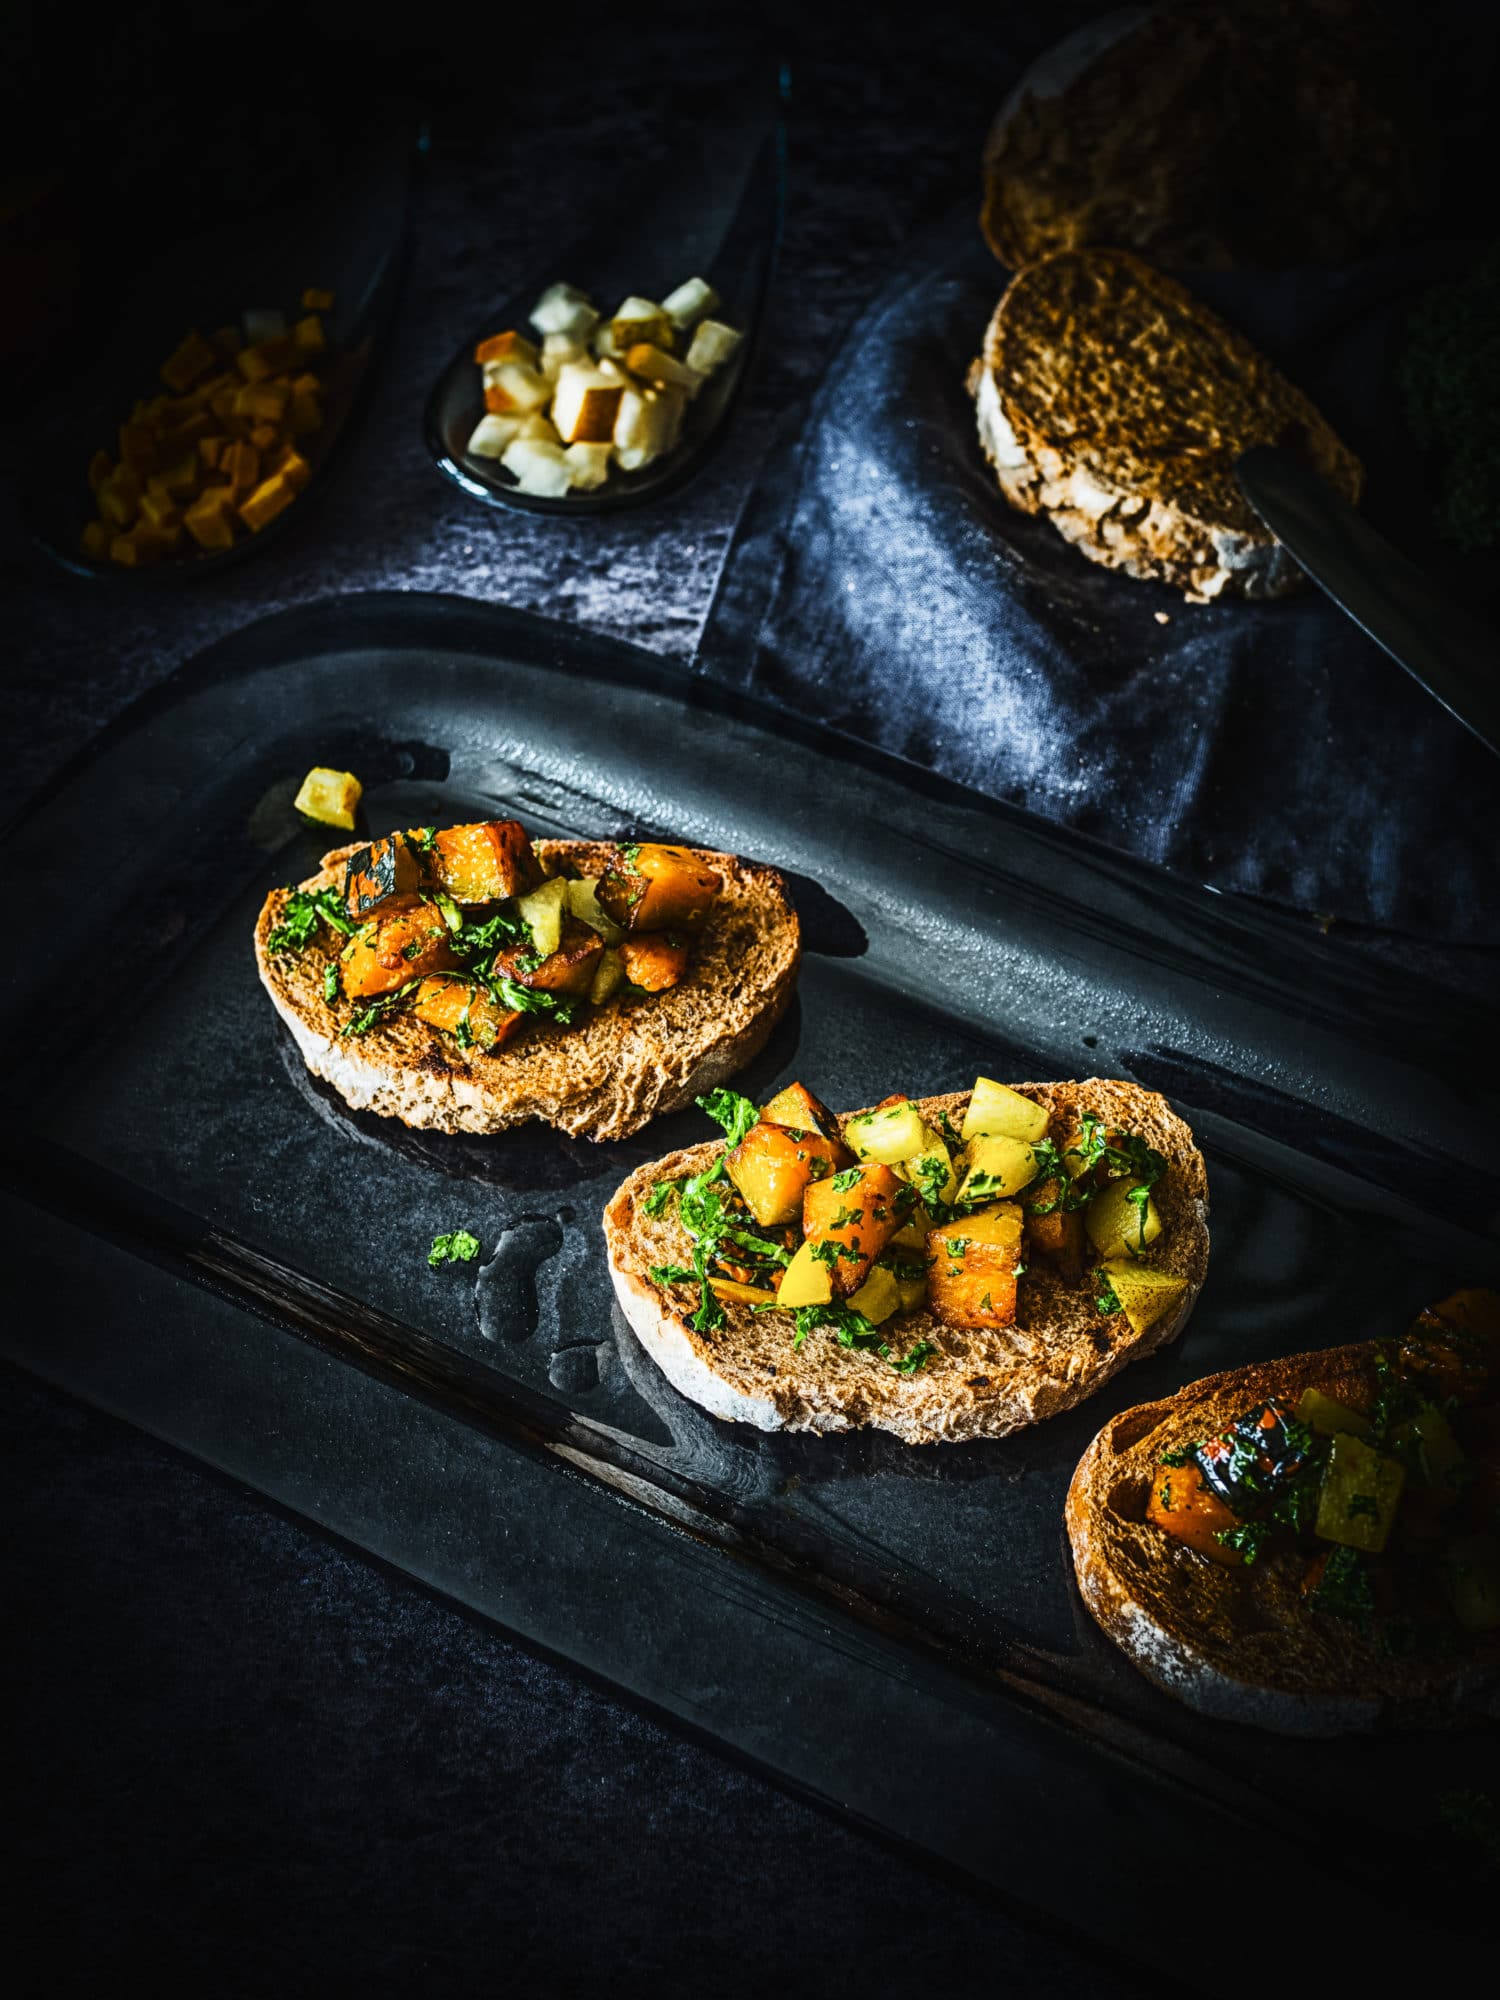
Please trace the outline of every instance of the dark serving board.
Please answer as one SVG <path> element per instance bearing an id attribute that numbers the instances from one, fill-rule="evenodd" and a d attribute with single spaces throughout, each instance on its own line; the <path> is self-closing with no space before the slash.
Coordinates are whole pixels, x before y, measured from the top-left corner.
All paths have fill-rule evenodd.
<path id="1" fill-rule="evenodd" d="M 50 917 L 5 965 L 6 1093 L 17 1129 L 0 1198 L 12 1268 L 43 1274 L 34 1311 L 11 1314 L 0 1350 L 47 1379 L 128 1417 L 866 1823 L 1150 1962 L 1224 1935 L 1225 1857 L 1245 1857 L 1358 1902 L 1388 1873 L 1393 1839 L 1462 1873 L 1467 1853 L 1442 1827 L 1444 1797 L 1473 1785 L 1473 1747 L 1461 1734 L 1299 1744 L 1197 1719 L 1139 1680 L 1081 1612 L 1062 1535 L 1061 1498 L 1080 1452 L 1111 1412 L 1229 1364 L 1396 1329 L 1429 1296 L 1500 1273 L 1491 1023 L 1464 1003 L 1242 906 L 696 682 L 626 646 L 459 600 L 403 594 L 339 599 L 271 618 L 217 647 L 138 706 L 8 829 L 3 851 L 12 894 Z M 798 1074 L 837 1106 L 1003 1078 L 1121 1074 L 1165 1090 L 1194 1123 L 1210 1164 L 1214 1261 L 1187 1336 L 1063 1418 L 1003 1442 L 912 1450 L 884 1437 L 770 1438 L 708 1418 L 669 1388 L 613 1309 L 597 1214 L 628 1169 L 711 1130 L 695 1111 L 598 1148 L 536 1128 L 483 1141 L 429 1137 L 353 1114 L 308 1077 L 254 977 L 251 922 L 265 890 L 309 872 L 326 841 L 292 813 L 294 787 L 315 761 L 361 773 L 369 828 L 514 813 L 545 835 L 666 834 L 759 857 L 788 871 L 808 945 L 798 1002 L 741 1084 L 759 1097 Z M 431 1272 L 424 1256 L 433 1233 L 463 1224 L 483 1240 L 482 1264 Z M 1295 1943 L 1306 1898 L 1277 1896 L 1278 1936 Z M 1173 1922 L 1159 1922 L 1166 1855 Z"/>

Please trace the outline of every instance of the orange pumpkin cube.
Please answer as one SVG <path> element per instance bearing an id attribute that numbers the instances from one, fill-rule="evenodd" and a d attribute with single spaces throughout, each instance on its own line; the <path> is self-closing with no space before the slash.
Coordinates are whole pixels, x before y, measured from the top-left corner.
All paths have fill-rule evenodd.
<path id="1" fill-rule="evenodd" d="M 488 1052 L 503 1045 L 513 1037 L 525 1019 L 524 1014 L 499 1007 L 476 981 L 463 975 L 439 973 L 423 979 L 412 1002 L 410 1011 L 418 1018 L 456 1038 L 463 1047 L 473 1046 Z"/>
<path id="2" fill-rule="evenodd" d="M 529 839 L 520 822 L 509 820 L 456 826 L 437 832 L 426 859 L 434 883 L 463 905 L 509 899 L 535 886 L 542 875 Z"/>
<path id="3" fill-rule="evenodd" d="M 238 508 L 241 519 L 255 532 L 260 532 L 295 499 L 294 489 L 277 475 L 261 482 Z"/>
<path id="4" fill-rule="evenodd" d="M 743 1141 L 726 1155 L 726 1170 L 759 1224 L 764 1227 L 786 1226 L 803 1215 L 805 1193 L 814 1181 L 826 1179 L 852 1159 L 847 1148 L 818 1134 L 762 1121 L 753 1126 Z"/>
<path id="5" fill-rule="evenodd" d="M 559 948 L 538 963 L 534 963 L 535 954 L 516 944 L 499 952 L 492 964 L 495 976 L 504 976 L 529 989 L 565 996 L 588 996 L 604 946 L 601 936 L 577 918 L 569 917 L 562 922 Z"/>
<path id="6" fill-rule="evenodd" d="M 622 940 L 619 949 L 627 980 L 641 990 L 653 993 L 667 990 L 679 983 L 686 971 L 691 951 L 686 941 L 668 933 L 653 933 Z"/>
<path id="7" fill-rule="evenodd" d="M 599 881 L 597 895 L 600 906 L 623 929 L 634 932 L 667 929 L 697 930 L 724 886 L 722 876 L 689 850 L 680 847 L 648 843 L 626 846 Z"/>
<path id="8" fill-rule="evenodd" d="M 228 485 L 216 484 L 207 487 L 184 513 L 184 525 L 200 547 L 211 552 L 233 546 L 234 530 L 230 512 L 234 493 Z"/>
<path id="9" fill-rule="evenodd" d="M 906 1219 L 914 1198 L 910 1189 L 887 1165 L 865 1164 L 845 1168 L 824 1179 L 811 1180 L 805 1191 L 803 1205 L 803 1232 L 816 1260 L 827 1265 L 834 1295 L 848 1297 L 864 1283 L 880 1254 Z"/>
<path id="10" fill-rule="evenodd" d="M 411 980 L 454 967 L 455 961 L 448 943 L 448 930 L 440 911 L 416 901 L 407 907 L 387 911 L 358 933 L 344 950 L 341 972 L 342 991 L 348 998 L 370 998 L 393 992 Z"/>
<path id="11" fill-rule="evenodd" d="M 1216 1539 L 1219 1532 L 1236 1526 L 1235 1518 L 1223 1501 L 1206 1485 L 1198 1465 L 1156 1467 L 1145 1517 L 1149 1522 L 1225 1568 L 1239 1565 L 1242 1559 L 1238 1551 L 1226 1547 Z"/>
<path id="12" fill-rule="evenodd" d="M 937 1318 L 949 1326 L 977 1330 L 1014 1324 L 1017 1302 L 1017 1266 L 1021 1261 L 1023 1213 L 1018 1202 L 1003 1202 L 928 1231 L 926 1239 L 929 1307 Z"/>

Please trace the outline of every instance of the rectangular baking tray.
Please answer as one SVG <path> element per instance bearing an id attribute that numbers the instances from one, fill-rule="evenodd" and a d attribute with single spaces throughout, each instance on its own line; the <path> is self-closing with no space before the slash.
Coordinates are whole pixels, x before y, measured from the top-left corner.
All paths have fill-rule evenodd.
<path id="1" fill-rule="evenodd" d="M 1491 1028 L 1479 1009 L 1267 909 L 1224 899 L 577 630 L 452 599 L 396 594 L 337 599 L 265 620 L 217 647 L 141 703 L 11 825 L 2 850 L 11 897 L 50 917 L 5 968 L 6 1086 L 16 1123 L 2 1205 L 13 1262 L 46 1274 L 44 1310 L 11 1314 L 0 1349 L 41 1376 L 132 1419 L 797 1787 L 976 1880 L 1153 1964 L 1223 1934 L 1214 1884 L 1249 1842 L 1288 1883 L 1316 1876 L 1358 1905 L 1398 1842 L 1462 1876 L 1470 1854 L 1444 1827 L 1473 1763 L 1461 1734 L 1296 1743 L 1197 1718 L 1145 1684 L 1096 1631 L 1078 1601 L 1062 1527 L 1063 1491 L 1088 1438 L 1115 1411 L 1228 1365 L 1396 1330 L 1429 1297 L 1499 1275 Z M 1002 1077 L 1125 1076 L 1165 1091 L 1193 1124 L 1209 1162 L 1214 1250 L 1209 1280 L 1185 1338 L 1058 1419 L 1007 1440 L 914 1450 L 884 1436 L 768 1437 L 709 1418 L 669 1388 L 613 1308 L 597 1217 L 631 1167 L 712 1131 L 695 1111 L 605 1147 L 534 1128 L 483 1140 L 425 1135 L 351 1112 L 307 1074 L 256 981 L 250 931 L 266 890 L 310 872 L 327 841 L 292 812 L 295 785 L 313 762 L 360 772 L 370 828 L 511 814 L 548 836 L 666 835 L 771 861 L 790 879 L 807 945 L 798 1001 L 740 1084 L 759 1099 L 797 1075 L 838 1107 Z M 460 1225 L 484 1244 L 478 1265 L 431 1271 L 431 1236 Z M 1173 1843 L 1171 1935 L 1150 1912 L 1165 1842 Z M 1319 1840 L 1308 1797 L 1336 1800 L 1337 1841 Z"/>

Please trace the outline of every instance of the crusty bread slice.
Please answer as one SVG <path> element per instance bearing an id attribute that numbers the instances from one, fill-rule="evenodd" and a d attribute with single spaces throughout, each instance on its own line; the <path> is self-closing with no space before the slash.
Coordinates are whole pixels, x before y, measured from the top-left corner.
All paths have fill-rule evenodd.
<path id="1" fill-rule="evenodd" d="M 1095 1437 L 1074 1474 L 1066 1500 L 1066 1520 L 1080 1592 L 1093 1617 L 1143 1674 L 1182 1702 L 1212 1716 L 1297 1735 L 1322 1736 L 1389 1726 L 1444 1725 L 1481 1715 L 1500 1716 L 1500 1634 L 1470 1636 L 1451 1651 L 1398 1653 L 1382 1642 L 1381 1632 L 1309 1612 L 1301 1596 L 1303 1561 L 1295 1554 L 1261 1556 L 1254 1564 L 1231 1569 L 1211 1563 L 1144 1519 L 1152 1483 L 1163 1456 L 1216 1434 L 1260 1400 L 1274 1395 L 1292 1405 L 1312 1385 L 1349 1405 L 1368 1407 L 1375 1393 L 1374 1345 L 1341 1346 L 1221 1373 L 1112 1418 Z"/>
<path id="2" fill-rule="evenodd" d="M 688 971 L 676 988 L 641 998 L 620 995 L 570 1029 L 530 1022 L 514 1042 L 490 1054 L 460 1048 L 454 1038 L 408 1015 L 396 1014 L 358 1039 L 342 1038 L 321 993 L 330 947 L 318 943 L 300 954 L 270 955 L 266 941 L 281 917 L 286 891 L 268 896 L 256 925 L 255 948 L 261 979 L 311 1071 L 332 1085 L 351 1107 L 448 1133 L 494 1133 L 536 1118 L 595 1141 L 622 1138 L 728 1080 L 760 1051 L 791 998 L 800 960 L 800 927 L 778 872 L 713 850 L 693 850 L 723 876 L 723 888 L 695 941 Z M 616 850 L 608 844 L 538 840 L 533 847 L 546 873 L 600 874 Z M 350 846 L 324 856 L 320 873 L 299 885 L 307 891 L 340 885 Z"/>
<path id="3" fill-rule="evenodd" d="M 672 1211 L 653 1219 L 642 1206 L 657 1181 L 700 1172 L 720 1149 L 703 1143 L 641 1168 L 625 1181 L 605 1210 L 604 1227 L 612 1277 L 623 1311 L 636 1335 L 676 1388 L 716 1416 L 772 1429 L 838 1432 L 870 1425 L 917 1444 L 1000 1436 L 1070 1407 L 1094 1392 L 1124 1365 L 1172 1341 L 1185 1325 L 1208 1268 L 1208 1178 L 1189 1129 L 1159 1095 L 1121 1081 L 1094 1081 L 1015 1085 L 1065 1123 L 1089 1109 L 1113 1127 L 1139 1133 L 1170 1162 L 1152 1195 L 1166 1225 L 1152 1263 L 1189 1281 L 1182 1304 L 1137 1339 L 1121 1315 L 1100 1315 L 1091 1285 L 1070 1286 L 1038 1259 L 1021 1284 L 1017 1325 L 978 1333 L 950 1328 L 925 1311 L 888 1320 L 882 1331 L 896 1356 L 926 1339 L 938 1350 L 915 1374 L 904 1376 L 875 1351 L 842 1347 L 828 1330 L 814 1332 L 796 1349 L 792 1315 L 728 1303 L 725 1325 L 705 1335 L 690 1327 L 697 1296 L 692 1285 L 661 1285 L 648 1275 L 652 1268 L 691 1261 L 691 1239 Z M 944 1113 L 961 1124 L 969 1092 L 919 1100 L 929 1123 Z"/>
<path id="4" fill-rule="evenodd" d="M 1177 586 L 1193 599 L 1278 596 L 1301 582 L 1301 571 L 1250 508 L 1234 479 L 1234 460 L 1252 445 L 1281 443 L 1298 452 L 1350 502 L 1359 497 L 1363 469 L 1311 403 L 1243 338 L 1203 307 L 1183 287 L 1125 251 L 1095 249 L 1064 251 L 1033 264 L 1012 280 L 989 322 L 982 353 L 968 374 L 981 442 L 1007 500 L 1024 512 L 1043 515 L 1092 561 Z"/>

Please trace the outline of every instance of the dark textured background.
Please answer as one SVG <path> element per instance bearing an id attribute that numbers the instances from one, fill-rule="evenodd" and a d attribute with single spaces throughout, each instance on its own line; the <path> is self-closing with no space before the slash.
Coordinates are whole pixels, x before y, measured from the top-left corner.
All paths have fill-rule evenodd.
<path id="1" fill-rule="evenodd" d="M 7 1520 L 5 1651 L 12 1964 L 35 1957 L 37 1991 L 99 1990 L 133 1974 L 219 1993 L 316 1990 L 651 1990 L 1026 1993 L 1126 1991 L 1121 1972 L 779 1792 L 138 1435 L 6 1371 L 1 1452 Z M 909 235 L 970 187 L 983 127 L 1009 74 L 1086 6 L 923 31 L 866 12 L 855 35 L 800 8 L 792 194 L 778 302 L 764 365 L 735 437 L 705 477 L 656 515 L 583 525 L 482 515 L 439 479 L 422 453 L 418 417 L 431 378 L 483 305 L 580 228 L 629 162 L 653 160 L 700 90 L 732 74 L 753 42 L 755 24 L 680 5 L 653 9 L 650 35 L 614 33 L 604 60 L 586 9 L 554 43 L 546 23 L 505 13 L 461 22 L 449 58 L 433 24 L 378 52 L 377 89 L 410 62 L 434 117 L 402 310 L 373 408 L 317 501 L 267 556 L 209 584 L 163 595 L 94 590 L 42 565 L 7 517 L 4 732 L 12 797 L 22 797 L 137 693 L 247 618 L 314 597 L 377 586 L 455 590 L 580 622 L 689 659 L 739 505 L 776 420 L 814 385 L 853 314 L 881 287 Z M 149 93 L 166 49 L 139 20 L 120 28 L 135 89 Z M 41 352 L 41 398 L 66 393 L 78 340 Z M 74 51 L 63 70 L 107 93 L 113 56 L 108 47 Z M 101 254 L 129 239 L 128 212 L 101 188 Z M 365 27 L 340 88 L 363 76 L 374 27 Z M 45 1274 L 33 1276 L 19 1309 L 45 1310 Z M 180 163 L 192 142 L 173 130 L 168 149 Z"/>
<path id="2" fill-rule="evenodd" d="M 4 519 L 6 778 L 20 799 L 140 692 L 222 633 L 283 606 L 370 587 L 440 589 L 525 607 L 691 659 L 739 509 L 778 423 L 817 385 L 844 332 L 929 228 L 975 191 L 975 162 L 988 117 L 1025 60 L 1098 5 L 863 10 L 855 23 L 802 6 L 761 21 L 675 1 L 641 17 L 594 7 L 459 15 L 426 8 L 393 38 L 366 16 L 344 32 L 298 24 L 126 18 L 37 60 L 8 139 L 90 159 L 79 298 L 111 299 L 34 344 L 23 411 L 65 395 L 115 329 L 150 312 L 131 277 L 131 234 L 176 208 L 234 203 L 234 188 L 194 172 L 204 93 L 177 87 L 184 60 L 207 68 L 221 116 L 305 126 L 404 97 L 430 112 L 433 142 L 415 204 L 407 287 L 373 407 L 327 481 L 261 561 L 169 594 L 93 588 L 49 568 L 27 549 L 14 510 Z M 520 1991 L 740 1991 L 1116 1993 L 1129 1975 L 773 1789 L 125 1428 L 6 1372 L 1 1453 L 7 1508 L 6 1768 L 13 1841 L 11 1955 L 39 1961 L 38 1991 L 98 1990 L 134 1973 L 223 1993 L 359 1988 L 421 1993 L 493 1982 Z M 455 338 L 664 146 L 703 90 L 734 73 L 763 34 L 795 41 L 791 201 L 775 312 L 760 373 L 730 443 L 699 482 L 654 514 L 583 523 L 482 514 L 437 477 L 420 444 L 420 407 Z M 46 1312 L 45 1273 L 31 1273 L 18 1309 Z M 277 44 L 263 70 L 245 52 L 257 35 Z M 182 177 L 180 199 L 156 199 L 159 175 Z"/>

